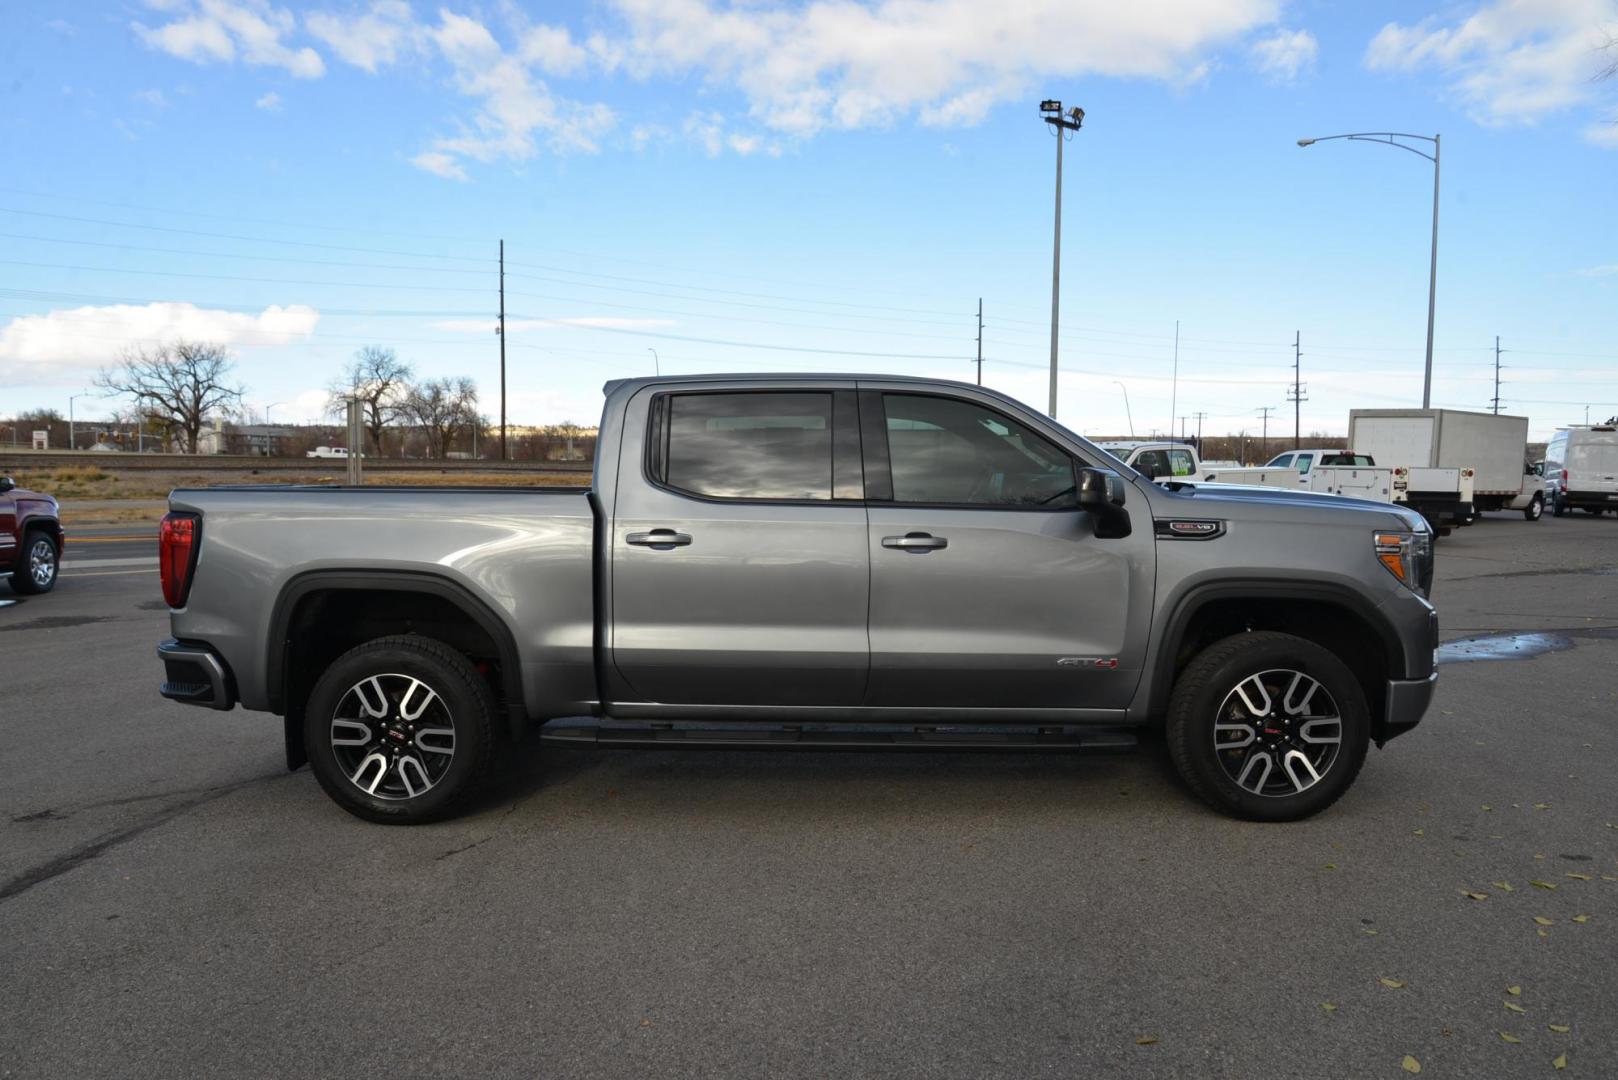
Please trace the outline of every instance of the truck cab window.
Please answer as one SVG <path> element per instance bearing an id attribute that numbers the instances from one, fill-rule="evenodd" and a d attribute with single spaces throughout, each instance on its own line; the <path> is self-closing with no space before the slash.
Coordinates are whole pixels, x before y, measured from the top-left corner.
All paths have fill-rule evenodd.
<path id="1" fill-rule="evenodd" d="M 825 392 L 764 392 L 752 393 L 675 394 L 667 400 L 668 430 L 661 480 L 680 491 L 716 498 L 785 500 L 830 500 L 832 496 L 832 394 Z"/>
<path id="2" fill-rule="evenodd" d="M 1303 453 L 1297 455 L 1295 464 L 1298 471 L 1302 474 L 1307 474 L 1310 470 L 1313 460 L 1313 454 Z"/>
<path id="3" fill-rule="evenodd" d="M 1054 444 L 1001 414 L 971 402 L 939 396 L 889 394 L 883 395 L 894 501 L 908 503 L 1061 508 L 1076 505 L 1073 460 Z"/>
<path id="4" fill-rule="evenodd" d="M 1176 449 L 1168 451 L 1169 474 L 1175 477 L 1190 476 L 1194 471 L 1194 461 L 1189 451 Z"/>

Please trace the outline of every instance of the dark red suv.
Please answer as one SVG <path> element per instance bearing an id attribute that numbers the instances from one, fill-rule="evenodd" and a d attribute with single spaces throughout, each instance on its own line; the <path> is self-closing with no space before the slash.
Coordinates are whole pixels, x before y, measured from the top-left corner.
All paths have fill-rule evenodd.
<path id="1" fill-rule="evenodd" d="M 18 488 L 10 477 L 0 477 L 0 577 L 9 573 L 12 587 L 17 593 L 32 594 L 49 591 L 56 581 L 65 536 L 59 522 L 57 501 L 53 497 Z"/>

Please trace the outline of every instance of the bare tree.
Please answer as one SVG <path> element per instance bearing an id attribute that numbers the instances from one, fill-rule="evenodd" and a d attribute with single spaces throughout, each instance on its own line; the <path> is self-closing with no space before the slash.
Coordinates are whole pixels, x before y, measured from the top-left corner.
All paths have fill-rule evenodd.
<path id="1" fill-rule="evenodd" d="M 463 376 L 452 379 L 446 378 L 427 380 L 412 387 L 400 406 L 404 415 L 421 428 L 427 439 L 430 456 L 442 458 L 457 435 L 478 422 L 476 383 L 472 379 Z"/>
<path id="2" fill-rule="evenodd" d="M 330 385 L 328 407 L 333 414 L 343 415 L 346 411 L 346 402 L 352 398 L 360 400 L 364 411 L 364 422 L 372 453 L 380 456 L 383 452 L 382 435 L 385 428 L 403 415 L 403 406 L 410 393 L 411 365 L 399 360 L 392 348 L 369 344 L 356 351 L 352 362 L 344 374 Z"/>
<path id="3" fill-rule="evenodd" d="M 132 348 L 125 351 L 118 367 L 102 370 L 95 380 L 97 386 L 133 398 L 137 409 L 182 437 L 186 451 L 196 453 L 199 435 L 208 415 L 240 403 L 245 388 L 227 381 L 235 366 L 228 350 L 221 344 L 181 341 L 151 349 Z"/>

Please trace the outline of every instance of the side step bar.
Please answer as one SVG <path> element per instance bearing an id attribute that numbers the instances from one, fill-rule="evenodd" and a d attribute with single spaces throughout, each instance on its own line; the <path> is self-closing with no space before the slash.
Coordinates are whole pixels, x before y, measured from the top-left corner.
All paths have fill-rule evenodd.
<path id="1" fill-rule="evenodd" d="M 727 724 L 602 722 L 569 720 L 549 722 L 539 730 L 544 743 L 582 747 L 638 749 L 725 749 L 942 751 L 947 750 L 1018 751 L 1129 751 L 1139 746 L 1136 730 L 1094 726 L 919 725 L 891 726 L 863 724 Z"/>

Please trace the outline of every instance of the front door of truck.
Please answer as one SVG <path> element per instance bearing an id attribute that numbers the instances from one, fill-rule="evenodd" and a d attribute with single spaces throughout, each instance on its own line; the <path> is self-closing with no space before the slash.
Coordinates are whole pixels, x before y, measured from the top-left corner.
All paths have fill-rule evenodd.
<path id="1" fill-rule="evenodd" d="M 861 413 L 866 466 L 871 570 L 870 636 L 872 661 L 868 706 L 977 709 L 1079 708 L 1120 709 L 1129 704 L 1140 677 L 1152 597 L 1154 546 L 1151 510 L 1137 494 L 1130 537 L 1101 540 L 1090 515 L 1075 505 L 1074 455 L 989 400 L 906 391 L 871 392 L 862 382 Z"/>
<path id="2" fill-rule="evenodd" d="M 637 702 L 692 705 L 856 706 L 863 696 L 870 662 L 866 626 L 869 574 L 856 401 L 851 384 L 829 382 L 821 389 L 649 390 L 633 399 L 627 411 L 610 532 L 612 573 L 610 635 L 611 660 Z"/>

